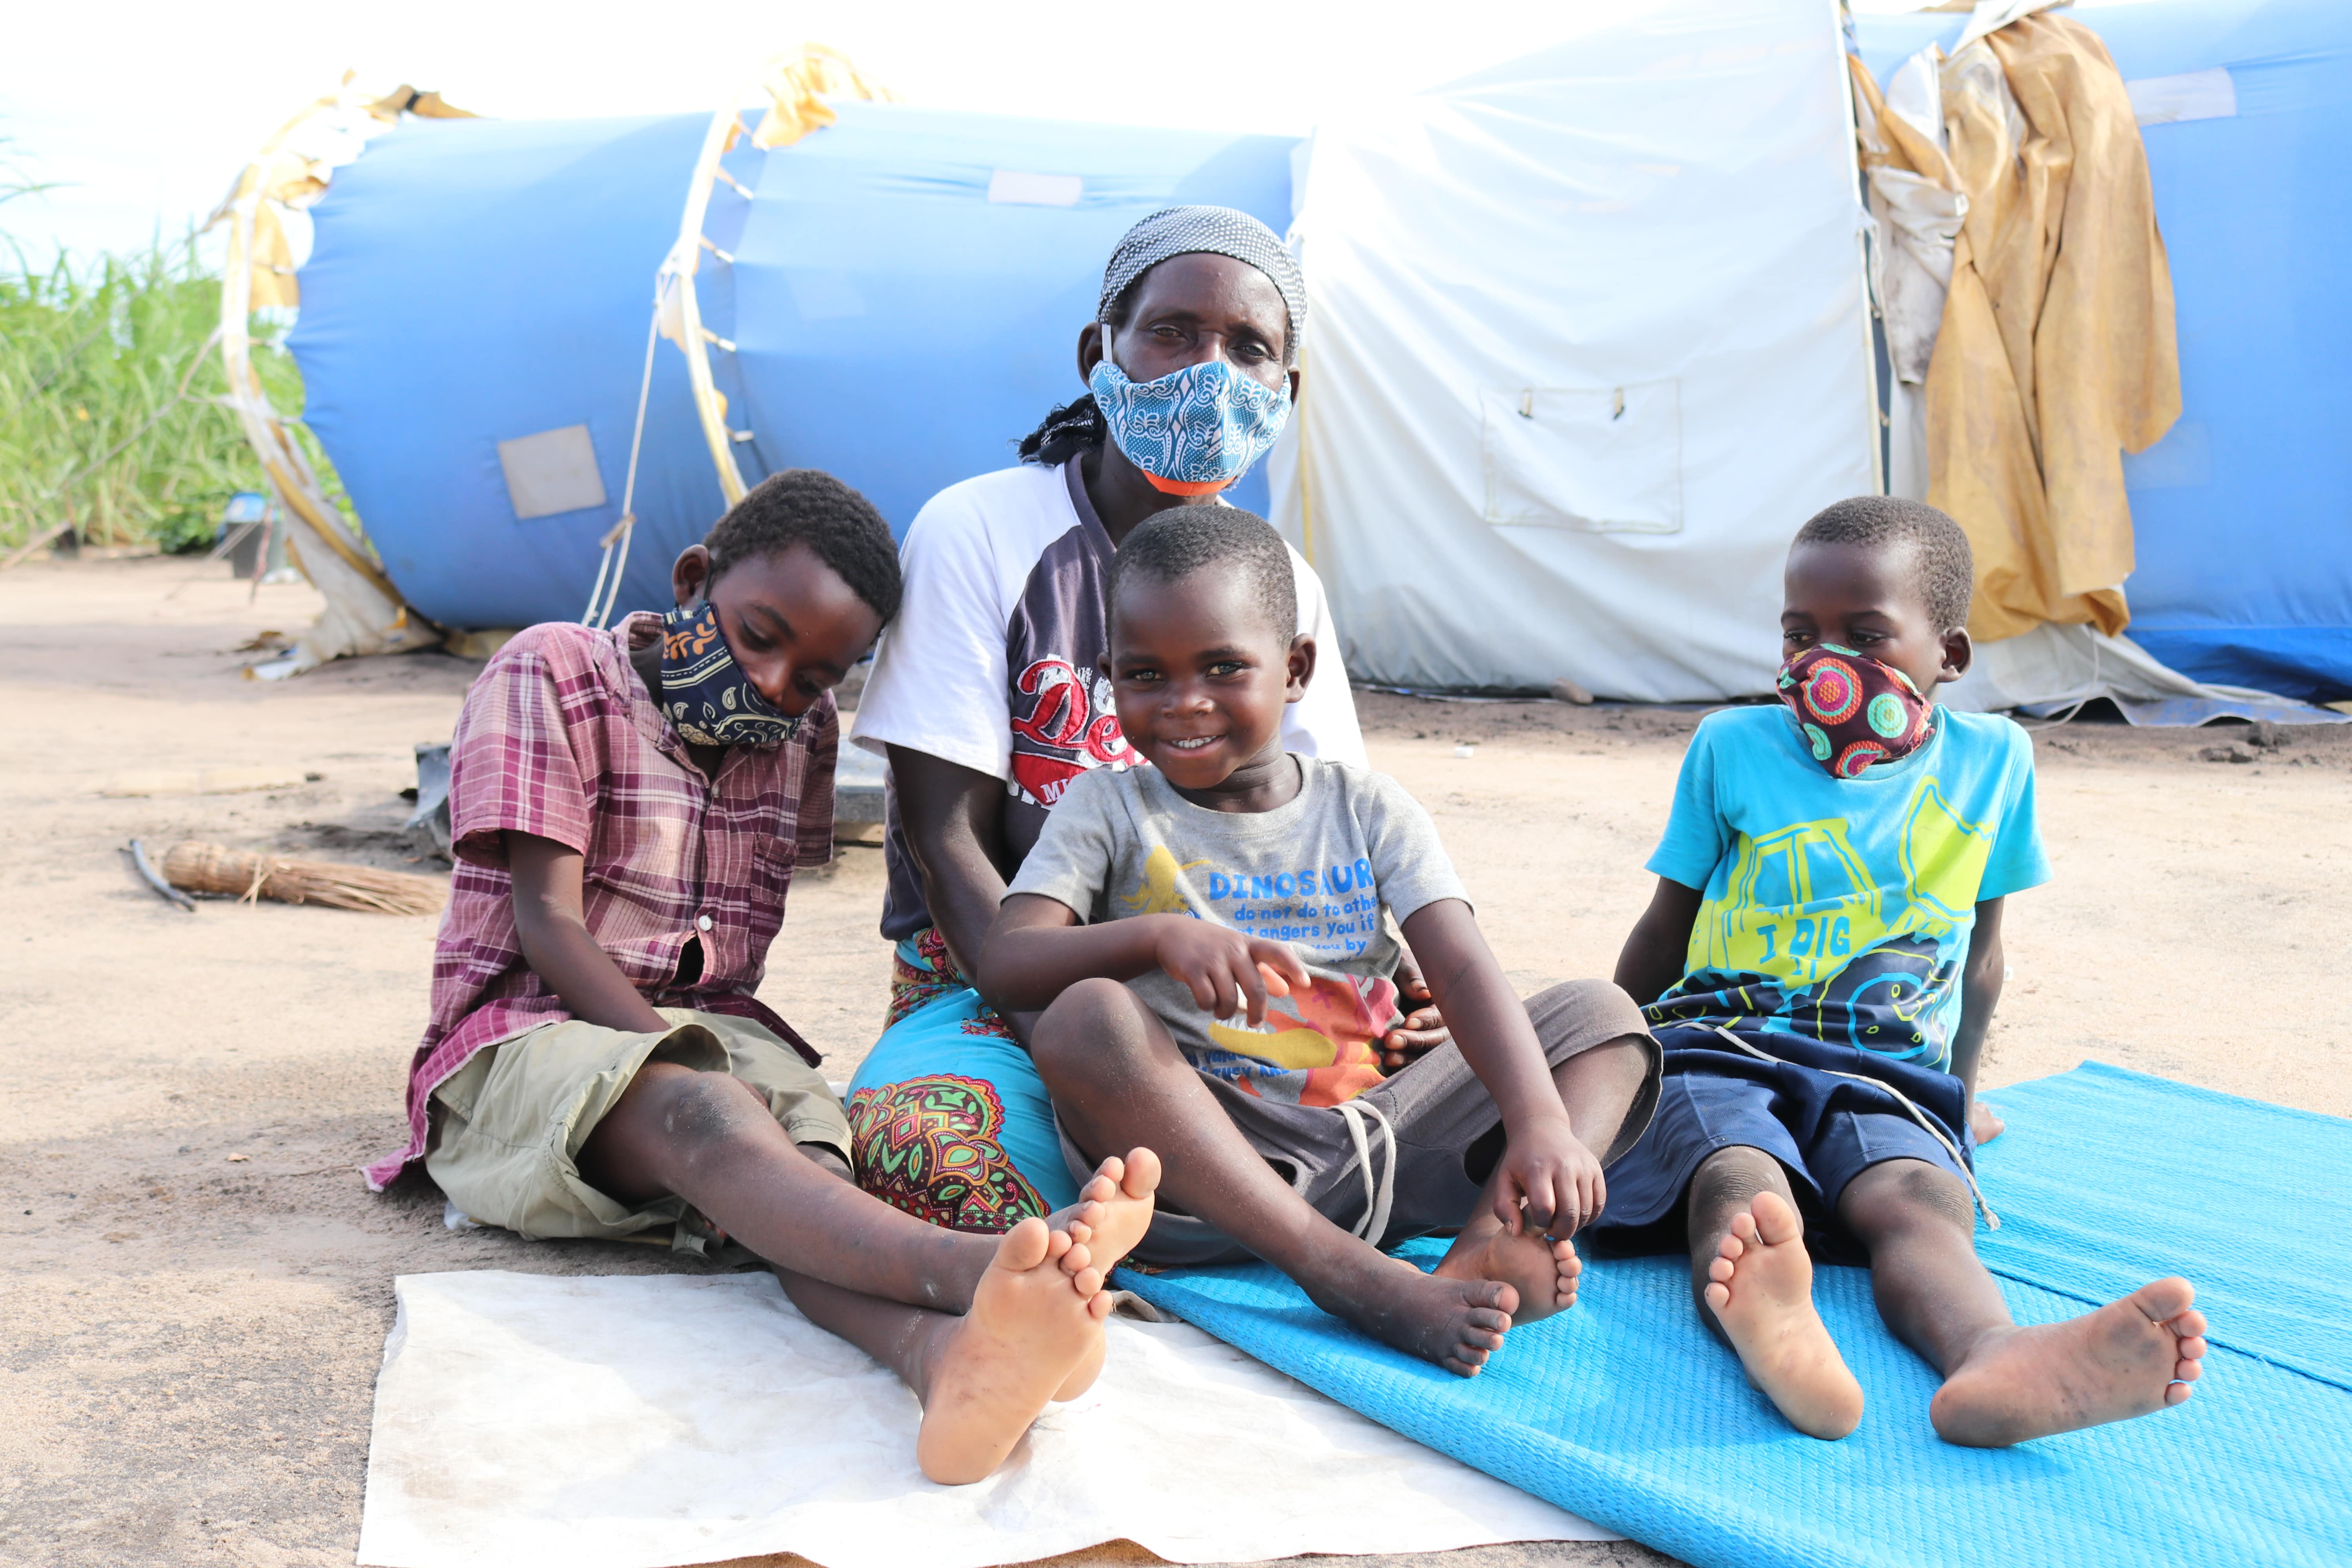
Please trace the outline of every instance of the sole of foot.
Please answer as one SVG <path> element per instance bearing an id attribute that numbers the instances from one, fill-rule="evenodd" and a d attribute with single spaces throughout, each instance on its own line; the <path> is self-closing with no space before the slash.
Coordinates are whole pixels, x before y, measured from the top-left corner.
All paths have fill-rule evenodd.
<path id="1" fill-rule="evenodd" d="M 1861 1421 L 1864 1396 L 1820 1318 L 1811 1298 L 1812 1268 L 1796 1212 L 1774 1192 L 1758 1194 L 1747 1213 L 1738 1214 L 1709 1268 L 1704 1295 L 1753 1383 L 1798 1430 L 1817 1438 L 1834 1441 L 1850 1434 Z"/>
<path id="2" fill-rule="evenodd" d="M 1507 1283 L 1485 1279 L 1461 1279 L 1427 1274 L 1407 1262 L 1370 1252 L 1372 1260 L 1357 1278 L 1339 1287 L 1308 1289 L 1317 1305 L 1384 1342 L 1464 1377 L 1475 1376 L 1493 1352 L 1500 1349 L 1513 1323 L 1518 1293 Z"/>
<path id="3" fill-rule="evenodd" d="M 1998 1329 L 1980 1340 L 1936 1394 L 1929 1412 L 1936 1430 L 1946 1441 L 1969 1447 L 1998 1447 L 2153 1413 L 2188 1400 L 2207 1349 L 2205 1316 L 2193 1308 L 2194 1292 L 2189 1281 L 2175 1277 L 2154 1281 L 2092 1313 L 2060 1323 Z"/>
<path id="4" fill-rule="evenodd" d="M 1106 1364 L 1108 1349 L 1108 1334 L 1096 1342 L 1092 1348 L 1051 1395 L 1051 1403 L 1066 1403 L 1078 1398 L 1089 1390 L 1098 1378 Z"/>
<path id="5" fill-rule="evenodd" d="M 1570 1241 L 1553 1239 L 1529 1226 L 1515 1236 L 1490 1219 L 1481 1228 L 1467 1230 L 1433 1270 L 1437 1276 L 1455 1279 L 1487 1279 L 1510 1284 L 1517 1294 L 1517 1305 L 1511 1315 L 1514 1327 L 1524 1326 L 1574 1306 L 1582 1265 Z"/>
<path id="6" fill-rule="evenodd" d="M 1066 1224 L 1075 1245 L 1062 1260 L 1063 1269 L 1076 1280 L 1082 1293 L 1092 1294 L 1108 1274 L 1143 1238 L 1150 1224 L 1162 1170 L 1157 1154 L 1139 1146 L 1123 1159 L 1115 1156 L 1105 1159 L 1081 1192 L 1078 1205 L 1048 1221 L 1059 1228 Z"/>
<path id="7" fill-rule="evenodd" d="M 1099 1291 L 1082 1295 L 1059 1266 L 1072 1245 L 1069 1237 L 1033 1216 L 1005 1234 L 975 1289 L 971 1309 L 941 1336 L 928 1370 L 917 1457 L 924 1476 L 945 1485 L 969 1484 L 992 1474 L 1041 1412 L 1099 1353 L 1111 1299 Z"/>

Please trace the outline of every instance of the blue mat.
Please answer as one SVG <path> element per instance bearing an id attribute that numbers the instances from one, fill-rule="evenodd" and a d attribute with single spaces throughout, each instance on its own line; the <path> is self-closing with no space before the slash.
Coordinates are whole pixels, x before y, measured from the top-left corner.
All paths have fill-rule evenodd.
<path id="1" fill-rule="evenodd" d="M 2352 1563 L 2352 1124 L 2095 1065 L 1990 1094 L 2010 1130 L 1980 1154 L 1979 1174 L 2003 1228 L 1977 1237 L 2020 1322 L 2060 1321 L 2168 1272 L 2191 1278 L 2212 1325 L 2204 1376 L 2186 1405 L 2145 1418 L 1990 1452 L 1942 1445 L 1926 1418 L 1936 1376 L 1878 1321 L 1864 1269 L 1818 1269 L 1816 1300 L 1869 1400 L 1862 1428 L 1843 1443 L 1821 1443 L 1793 1434 L 1695 1321 L 1679 1258 L 1591 1261 L 1577 1309 L 1514 1332 L 1481 1377 L 1464 1381 L 1377 1344 L 1314 1308 L 1293 1284 L 1262 1265 L 1118 1278 L 1118 1283 L 1383 1424 L 1547 1500 L 1696 1565 L 1947 1564 L 2007 1568 Z M 1427 1240 L 1403 1249 L 1427 1267 L 1444 1248 Z"/>

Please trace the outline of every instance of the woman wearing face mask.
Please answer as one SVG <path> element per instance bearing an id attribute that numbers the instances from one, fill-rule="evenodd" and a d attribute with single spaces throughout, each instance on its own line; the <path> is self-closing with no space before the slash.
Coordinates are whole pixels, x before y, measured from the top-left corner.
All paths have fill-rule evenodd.
<path id="1" fill-rule="evenodd" d="M 1020 1043 L 1027 1017 L 999 1018 L 965 980 L 1006 888 L 1068 782 L 1088 768 L 1139 763 L 1121 735 L 1109 697 L 1106 582 L 1118 544 L 1146 518 L 1173 506 L 1211 505 L 1275 443 L 1298 391 L 1296 349 L 1307 306 L 1296 262 L 1266 226 L 1232 208 L 1181 205 L 1145 217 L 1120 240 L 1106 271 L 1096 319 L 1078 333 L 1077 371 L 1091 393 L 1055 411 L 1020 445 L 1020 465 L 950 487 L 923 508 L 902 545 L 906 607 L 881 641 L 851 739 L 889 760 L 892 788 L 884 934 L 898 944 L 887 1029 L 852 1082 L 851 1112 L 862 1183 L 893 1205 L 957 1229 L 1000 1230 L 1074 1195 L 1045 1091 Z M 1317 640 L 1317 675 L 1285 719 L 1284 743 L 1296 751 L 1361 764 L 1362 743 L 1324 591 L 1311 566 L 1293 552 L 1300 631 Z M 1389 1037 L 1394 1061 L 1444 1037 L 1431 1010 Z"/>

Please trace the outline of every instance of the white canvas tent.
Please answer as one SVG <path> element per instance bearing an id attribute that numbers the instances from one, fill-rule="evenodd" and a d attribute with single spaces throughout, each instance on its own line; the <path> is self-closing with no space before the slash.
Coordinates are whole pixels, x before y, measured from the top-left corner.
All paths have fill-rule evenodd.
<path id="1" fill-rule="evenodd" d="M 1881 488 L 1857 170 L 1835 0 L 1692 0 L 1664 14 L 1594 20 L 1583 35 L 1532 57 L 1317 131 L 1296 199 L 1311 309 L 1297 437 L 1276 455 L 1276 517 L 1345 607 L 1346 659 L 1358 679 L 1410 688 L 1538 690 L 1560 676 L 1607 697 L 1658 701 L 1715 700 L 1769 690 L 1779 645 L 1779 565 L 1796 524 L 1832 500 Z"/>
<path id="2" fill-rule="evenodd" d="M 1777 661 L 1780 566 L 1795 527 L 1826 503 L 1859 493 L 1925 494 L 1919 387 L 1879 383 L 1873 294 L 1887 307 L 1883 342 L 1898 379 L 1921 379 L 1943 287 L 1904 269 L 1925 236 L 1948 274 L 1954 213 L 1863 196 L 1843 21 L 1835 0 L 1666 0 L 1634 16 L 1591 6 L 1576 37 L 1477 76 L 1322 125 L 1296 161 L 1294 214 L 1311 299 L 1299 418 L 1272 463 L 1276 521 L 1316 565 L 1335 598 L 1350 674 L 1372 684 L 1454 692 L 1542 690 L 1559 677 L 1609 699 L 1707 701 L 1769 692 Z M 2045 626 L 1981 648 L 1977 669 L 1945 697 L 1955 708 L 2059 710 L 2105 696 L 2137 722 L 2191 723 L 2223 715 L 2324 722 L 2338 716 L 2242 687 L 2199 684 L 2129 641 L 2081 626 Z M 1966 32 L 1981 35 L 2053 0 L 1982 0 Z M 1929 68 L 1918 112 L 1940 138 Z"/>

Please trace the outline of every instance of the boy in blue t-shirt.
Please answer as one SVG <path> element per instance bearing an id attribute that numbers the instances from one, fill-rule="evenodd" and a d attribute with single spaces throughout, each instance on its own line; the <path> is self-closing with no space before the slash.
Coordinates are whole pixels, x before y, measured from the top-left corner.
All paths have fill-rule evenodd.
<path id="1" fill-rule="evenodd" d="M 1828 1255 L 1866 1256 L 1887 1326 L 1945 1375 L 1929 1416 L 1947 1441 L 1988 1447 L 2152 1412 L 2187 1399 L 2205 1350 L 2205 1321 L 2186 1279 L 2161 1279 L 2096 1311 L 2060 1324 L 2018 1327 L 1974 1250 L 1974 1144 L 2000 1130 L 1973 1096 L 1979 1055 L 2004 975 L 2000 927 L 2004 898 L 2049 878 L 2035 821 L 2032 744 L 2006 718 L 1939 710 L 1928 695 L 1969 668 L 1972 561 L 1966 535 L 1946 514 L 1916 501 L 1869 496 L 1834 504 L 1803 525 L 1786 563 L 1780 707 L 1721 710 L 1701 722 L 1684 762 L 1666 835 L 1647 866 L 1661 880 L 1621 955 L 1615 979 L 1646 1007 L 1668 1074 L 1653 1124 L 1610 1175 L 1610 1205 L 1591 1238 L 1620 1250 L 1689 1249 L 1699 1314 L 1791 1424 L 1815 1437 L 1842 1438 L 1860 1422 L 1864 1396 L 1811 1304 L 1808 1237 Z"/>

